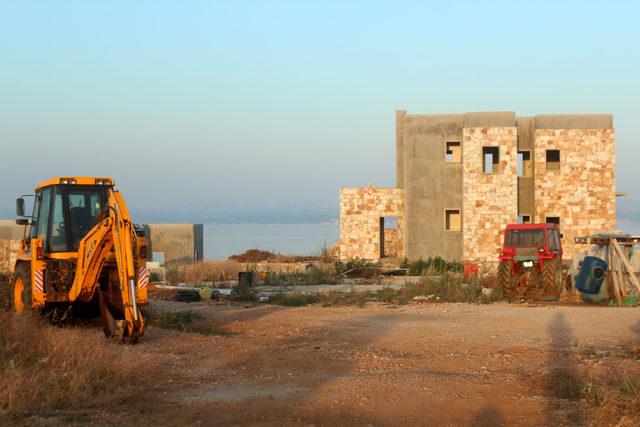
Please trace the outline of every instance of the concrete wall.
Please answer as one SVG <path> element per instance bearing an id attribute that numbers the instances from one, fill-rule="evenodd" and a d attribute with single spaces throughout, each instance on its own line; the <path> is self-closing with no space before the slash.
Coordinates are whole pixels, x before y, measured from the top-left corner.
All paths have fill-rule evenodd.
<path id="1" fill-rule="evenodd" d="M 396 187 L 400 189 L 404 189 L 404 143 L 406 110 L 398 110 L 396 113 Z"/>
<path id="2" fill-rule="evenodd" d="M 535 116 L 535 129 L 613 129 L 613 116 L 610 114 L 583 114 L 579 115 L 565 114 L 558 114 L 554 115 L 539 115 Z"/>
<path id="3" fill-rule="evenodd" d="M 144 226 L 149 243 L 149 253 L 156 252 L 163 252 L 165 257 L 165 264 L 187 264 L 203 259 L 203 228 L 202 224 L 146 224 Z"/>
<path id="4" fill-rule="evenodd" d="M 535 216 L 535 206 L 534 177 L 518 177 L 518 204 L 517 209 L 518 215 L 528 215 L 532 223 Z"/>
<path id="5" fill-rule="evenodd" d="M 462 209 L 462 163 L 445 163 L 446 141 L 459 141 L 462 145 L 464 118 L 463 114 L 455 115 L 404 115 L 404 153 L 403 157 L 405 200 L 405 237 L 404 248 L 405 256 L 412 260 L 438 255 L 450 259 L 460 259 L 462 255 L 462 231 L 445 231 L 445 209 Z M 464 145 L 462 156 L 464 160 Z"/>
<path id="6" fill-rule="evenodd" d="M 340 225 L 339 258 L 343 260 L 359 258 L 372 260 L 380 258 L 380 242 L 381 236 L 380 217 L 396 217 L 398 221 L 398 240 L 403 233 L 404 193 L 399 189 L 377 188 L 373 185 L 366 188 L 344 188 L 340 190 Z M 400 253 L 397 257 L 401 258 L 404 254 Z M 401 247 L 401 241 L 396 245 Z"/>
<path id="7" fill-rule="evenodd" d="M 517 139 L 518 151 L 524 151 L 529 152 L 531 165 L 532 165 L 531 176 L 523 176 L 518 178 L 518 215 L 528 215 L 533 223 L 535 208 L 535 195 L 534 191 L 535 169 L 535 154 L 534 145 L 535 117 L 517 117 Z"/>

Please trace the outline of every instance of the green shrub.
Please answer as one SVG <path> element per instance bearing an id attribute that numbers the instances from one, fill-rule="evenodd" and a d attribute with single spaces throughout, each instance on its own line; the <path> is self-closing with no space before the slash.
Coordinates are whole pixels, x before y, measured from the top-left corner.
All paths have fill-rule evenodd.
<path id="1" fill-rule="evenodd" d="M 501 297 L 500 293 L 495 289 L 491 295 L 487 296 L 482 293 L 483 283 L 481 279 L 474 279 L 465 283 L 461 274 L 454 272 L 445 272 L 437 276 L 426 275 L 420 282 L 413 284 L 406 284 L 404 288 L 400 291 L 403 296 L 408 299 L 412 299 L 418 296 L 424 296 L 431 300 L 446 302 L 490 303 L 500 299 Z"/>
<path id="2" fill-rule="evenodd" d="M 408 275 L 413 276 L 421 276 L 428 273 L 439 274 L 446 272 L 463 272 L 463 264 L 459 262 L 449 262 L 438 256 L 435 257 L 430 257 L 426 260 L 421 259 L 411 262 L 406 259 L 405 258 L 401 264 L 401 268 L 408 269 Z"/>
<path id="3" fill-rule="evenodd" d="M 196 312 L 191 310 L 182 311 L 166 312 L 159 315 L 157 319 L 159 327 L 163 328 L 176 329 L 182 331 L 186 331 L 189 324 L 193 323 L 196 320 L 202 320 L 205 318 Z"/>
<path id="4" fill-rule="evenodd" d="M 375 298 L 382 302 L 388 303 L 397 302 L 398 298 L 398 292 L 393 289 L 394 288 L 389 287 L 385 287 L 381 289 L 378 289 L 375 293 Z"/>
<path id="5" fill-rule="evenodd" d="M 233 301 L 257 301 L 258 298 L 255 290 L 253 287 L 249 286 L 245 283 L 238 283 L 232 290 L 228 298 Z"/>
<path id="6" fill-rule="evenodd" d="M 236 333 L 227 330 L 223 328 L 212 326 L 203 316 L 196 312 L 191 310 L 184 311 L 178 311 L 162 313 L 153 319 L 160 328 L 173 329 L 183 332 L 187 332 L 196 333 L 204 335 L 218 335 L 223 336 L 236 335 Z"/>
<path id="7" fill-rule="evenodd" d="M 348 273 L 353 276 L 357 276 L 372 277 L 379 273 L 377 265 L 369 261 L 356 258 L 357 259 L 350 260 L 346 262 L 336 261 L 334 265 L 335 269 L 335 274 L 338 276 L 345 275 Z"/>

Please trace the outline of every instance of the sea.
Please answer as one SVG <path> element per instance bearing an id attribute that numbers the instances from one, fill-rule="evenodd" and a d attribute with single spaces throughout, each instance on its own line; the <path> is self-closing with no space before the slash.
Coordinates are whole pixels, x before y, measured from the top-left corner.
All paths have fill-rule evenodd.
<path id="1" fill-rule="evenodd" d="M 255 248 L 283 254 L 308 255 L 320 255 L 324 247 L 328 249 L 334 246 L 339 237 L 339 223 L 312 223 L 308 224 L 204 224 L 203 228 L 204 240 L 204 259 L 225 259 L 232 255 L 240 254 L 248 249 Z"/>
<path id="2" fill-rule="evenodd" d="M 323 248 L 330 249 L 335 245 L 339 237 L 339 223 L 304 223 L 302 224 L 204 224 L 204 259 L 225 259 L 232 255 L 236 255 L 253 248 L 284 254 L 307 255 L 320 255 Z M 621 231 L 638 235 L 638 224 L 618 220 L 618 227 Z"/>

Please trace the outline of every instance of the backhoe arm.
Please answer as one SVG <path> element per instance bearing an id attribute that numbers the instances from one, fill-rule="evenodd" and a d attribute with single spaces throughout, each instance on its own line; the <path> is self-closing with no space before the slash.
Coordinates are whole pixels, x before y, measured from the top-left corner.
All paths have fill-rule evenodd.
<path id="1" fill-rule="evenodd" d="M 101 314 L 104 325 L 105 334 L 129 342 L 135 342 L 144 332 L 144 321 L 136 303 L 136 281 L 135 256 L 132 237 L 134 232 L 126 205 L 118 191 L 109 190 L 107 207 L 98 223 L 80 242 L 78 249 L 78 257 L 75 277 L 70 294 L 70 301 L 74 301 L 84 293 L 93 293 L 98 289 Z M 113 250 L 117 267 L 117 277 L 102 278 L 102 282 L 98 284 L 102 268 Z M 89 295 L 83 295 L 85 300 Z"/>

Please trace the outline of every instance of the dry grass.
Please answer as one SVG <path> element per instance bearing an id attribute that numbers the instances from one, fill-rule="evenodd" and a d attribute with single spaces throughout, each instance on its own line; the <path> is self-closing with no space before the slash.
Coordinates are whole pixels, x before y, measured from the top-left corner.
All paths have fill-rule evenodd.
<path id="1" fill-rule="evenodd" d="M 132 348 L 108 341 L 94 329 L 78 328 L 60 328 L 47 325 L 37 318 L 25 316 L 17 317 L 8 313 L 0 313 L 0 420 L 1 425 L 3 420 L 10 422 L 34 415 L 45 416 L 52 410 L 68 408 L 81 408 L 112 403 L 135 395 L 139 398 L 144 379 L 148 372 L 150 361 L 133 352 Z"/>
<path id="2" fill-rule="evenodd" d="M 579 383 L 579 395 L 587 405 L 586 418 L 597 425 L 616 425 L 625 426 L 640 425 L 640 350 L 638 346 L 629 345 L 626 349 L 617 352 L 611 357 L 607 357 L 597 364 L 593 364 L 587 369 L 583 369 L 584 375 Z"/>
<path id="3" fill-rule="evenodd" d="M 0 310 L 6 310 L 10 309 L 12 304 L 11 299 L 11 287 L 9 281 L 9 277 L 5 276 L 0 272 Z"/>
<path id="4" fill-rule="evenodd" d="M 551 396 L 556 399 L 554 403 L 571 401 L 573 409 L 572 422 L 577 425 L 602 425 L 633 426 L 640 425 L 640 345 L 630 344 L 619 347 L 610 347 L 602 349 L 586 348 L 579 353 L 566 351 L 563 355 L 557 356 L 556 364 L 549 372 L 547 383 Z"/>
<path id="5" fill-rule="evenodd" d="M 198 263 L 179 267 L 175 275 L 171 273 L 170 281 L 180 281 L 188 283 L 221 282 L 221 281 L 236 280 L 240 271 L 245 271 L 246 267 L 241 263 L 233 261 L 206 261 Z"/>

